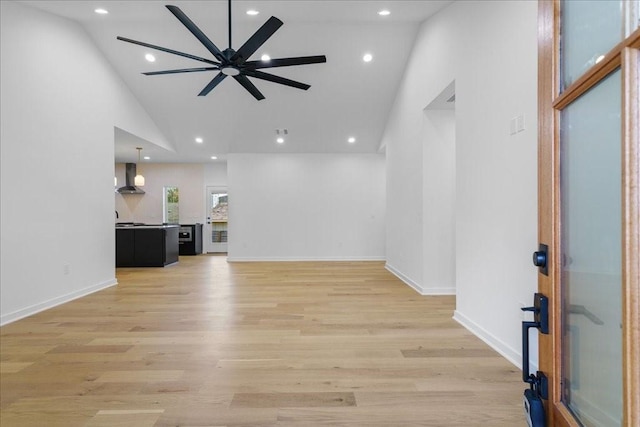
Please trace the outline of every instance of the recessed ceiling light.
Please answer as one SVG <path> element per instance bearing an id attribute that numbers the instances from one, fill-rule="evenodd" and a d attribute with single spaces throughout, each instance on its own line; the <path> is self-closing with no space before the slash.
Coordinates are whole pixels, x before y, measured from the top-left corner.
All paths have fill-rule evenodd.
<path id="1" fill-rule="evenodd" d="M 107 14 L 109 13 L 106 9 L 100 8 L 98 8 L 94 10 L 95 13 L 100 14 Z"/>
<path id="2" fill-rule="evenodd" d="M 217 160 L 219 158 L 216 156 L 211 156 L 212 161 L 213 160 Z"/>
<path id="3" fill-rule="evenodd" d="M 264 54 L 261 56 L 261 60 L 264 62 L 267 62 L 271 60 L 271 58 L 268 54 Z"/>
<path id="4" fill-rule="evenodd" d="M 196 143 L 203 143 L 203 139 L 200 137 L 196 137 L 195 140 Z"/>
<path id="5" fill-rule="evenodd" d="M 255 16 L 259 14 L 259 11 L 258 11 L 254 9 L 251 9 L 246 11 L 246 14 L 251 16 Z"/>
<path id="6" fill-rule="evenodd" d="M 284 143 L 284 138 L 282 137 L 278 137 L 276 140 L 277 143 L 282 144 Z"/>
<path id="7" fill-rule="evenodd" d="M 150 156 L 144 156 L 143 158 L 146 160 L 150 160 L 151 159 Z"/>
<path id="8" fill-rule="evenodd" d="M 356 142 L 356 138 L 354 137 L 349 137 L 348 140 L 349 143 L 354 143 Z"/>
<path id="9" fill-rule="evenodd" d="M 373 58 L 372 54 L 368 53 L 366 53 L 363 57 L 363 61 L 366 62 L 371 62 Z"/>
<path id="10" fill-rule="evenodd" d="M 378 15 L 382 16 L 386 16 L 390 15 L 391 12 L 390 11 L 386 9 L 381 9 L 383 10 L 378 11 Z"/>
<path id="11" fill-rule="evenodd" d="M 154 55 L 149 53 L 148 53 L 145 55 L 145 59 L 150 62 L 155 62 L 156 59 Z"/>

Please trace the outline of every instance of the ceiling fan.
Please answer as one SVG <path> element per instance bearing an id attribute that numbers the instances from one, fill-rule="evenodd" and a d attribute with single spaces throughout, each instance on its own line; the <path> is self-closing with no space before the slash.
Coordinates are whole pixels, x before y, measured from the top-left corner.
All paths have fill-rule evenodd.
<path id="1" fill-rule="evenodd" d="M 117 39 L 123 41 L 203 62 L 210 65 L 205 67 L 178 69 L 141 73 L 145 75 L 157 75 L 211 71 L 219 70 L 218 74 L 202 89 L 198 96 L 205 96 L 227 77 L 231 76 L 258 100 L 263 100 L 264 96 L 247 77 L 251 77 L 305 90 L 309 89 L 310 85 L 260 71 L 260 69 L 319 63 L 327 62 L 324 55 L 272 59 L 268 61 L 258 60 L 247 61 L 284 23 L 277 18 L 272 16 L 237 50 L 232 49 L 231 8 L 231 0 L 228 0 L 228 23 L 229 47 L 222 51 L 208 38 L 188 16 L 177 7 L 172 5 L 166 5 L 167 9 L 202 43 L 216 60 L 209 59 L 170 49 L 118 36 Z"/>

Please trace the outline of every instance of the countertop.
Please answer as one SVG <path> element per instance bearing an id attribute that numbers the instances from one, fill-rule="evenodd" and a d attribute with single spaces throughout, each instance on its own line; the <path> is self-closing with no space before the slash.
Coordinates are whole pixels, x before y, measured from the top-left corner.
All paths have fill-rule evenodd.
<path id="1" fill-rule="evenodd" d="M 116 223 L 115 226 L 116 229 L 159 229 L 176 228 L 180 226 L 177 224 L 151 224 L 129 223 L 119 223 L 121 224 Z"/>

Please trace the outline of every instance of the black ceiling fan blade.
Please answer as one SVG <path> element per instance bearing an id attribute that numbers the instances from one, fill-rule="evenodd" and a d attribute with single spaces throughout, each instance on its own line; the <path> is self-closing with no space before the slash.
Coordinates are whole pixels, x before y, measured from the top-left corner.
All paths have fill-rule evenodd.
<path id="1" fill-rule="evenodd" d="M 302 83 L 292 80 L 278 76 L 254 70 L 244 70 L 243 73 L 248 76 L 272 82 L 277 83 L 296 88 L 304 90 L 308 90 L 311 86 L 307 84 Z"/>
<path id="2" fill-rule="evenodd" d="M 216 70 L 220 69 L 217 67 L 202 67 L 198 68 L 178 69 L 160 71 L 148 72 L 141 73 L 149 76 L 154 75 L 161 75 L 168 74 L 185 73 L 198 72 Z"/>
<path id="3" fill-rule="evenodd" d="M 178 7 L 170 5 L 166 5 L 167 9 L 197 38 L 219 61 L 224 62 L 225 59 L 224 56 L 220 50 L 197 26 L 188 16 L 181 11 Z"/>
<path id="4" fill-rule="evenodd" d="M 199 96 L 205 96 L 212 90 L 221 82 L 226 78 L 226 75 L 221 72 L 220 72 L 208 83 L 198 95 Z"/>
<path id="5" fill-rule="evenodd" d="M 245 75 L 239 74 L 232 77 L 237 81 L 248 91 L 258 100 L 265 99 L 264 95 L 253 85 Z"/>
<path id="6" fill-rule="evenodd" d="M 196 56 L 182 52 L 158 46 L 147 43 L 134 40 L 123 37 L 117 36 L 117 39 L 123 41 L 134 44 L 158 50 L 180 56 L 215 65 L 219 65 L 220 64 L 212 60 Z"/>
<path id="7" fill-rule="evenodd" d="M 322 55 L 317 55 L 315 56 L 311 56 L 297 57 L 273 59 L 266 61 L 259 60 L 255 61 L 249 61 L 244 64 L 247 69 L 257 69 L 281 67 L 299 65 L 303 65 L 321 63 L 327 63 L 326 56 Z"/>
<path id="8" fill-rule="evenodd" d="M 238 65 L 242 64 L 280 28 L 284 23 L 277 18 L 272 16 L 240 47 L 232 57 L 230 60 Z"/>

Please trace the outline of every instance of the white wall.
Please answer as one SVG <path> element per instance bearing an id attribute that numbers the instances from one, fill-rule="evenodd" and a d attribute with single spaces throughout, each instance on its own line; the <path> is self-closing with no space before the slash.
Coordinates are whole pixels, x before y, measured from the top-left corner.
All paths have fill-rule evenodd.
<path id="1" fill-rule="evenodd" d="M 1 206 L 0 289 L 0 323 L 6 323 L 116 283 L 114 263 L 114 205 L 113 192 L 114 126 L 122 127 L 151 141 L 162 142 L 162 137 L 154 124 L 97 49 L 81 26 L 71 21 L 11 1 L 1 1 L 0 6 L 0 95 Z"/>
<path id="2" fill-rule="evenodd" d="M 262 260 L 384 260 L 385 186 L 385 167 L 384 156 L 375 154 L 356 155 L 322 154 L 230 154 L 228 160 L 229 206 L 229 259 L 233 261 Z"/>
<path id="3" fill-rule="evenodd" d="M 423 294 L 455 294 L 455 178 L 455 110 L 432 110 L 426 109 L 424 113 L 423 122 L 423 254 L 423 282 L 418 290 Z"/>
<path id="4" fill-rule="evenodd" d="M 145 178 L 144 194 L 123 194 L 115 193 L 115 207 L 119 214 L 119 218 L 115 222 L 137 222 L 154 224 L 163 223 L 163 201 L 164 187 L 170 186 L 179 188 L 179 221 L 184 224 L 203 223 L 206 219 L 205 211 L 204 174 L 204 164 L 194 164 L 138 163 L 137 168 L 137 173 L 141 173 Z M 119 162 L 116 166 L 116 175 L 119 183 L 125 183 L 125 164 Z"/>
<path id="5" fill-rule="evenodd" d="M 423 201 L 423 154 L 420 136 L 424 107 L 452 81 L 456 81 L 456 227 L 455 255 L 457 304 L 455 318 L 482 338 L 516 364 L 520 361 L 520 304 L 530 305 L 537 286 L 537 272 L 531 265 L 531 252 L 537 248 L 537 131 L 537 2 L 471 1 L 456 2 L 424 23 L 417 38 L 382 141 L 387 153 L 387 263 L 401 278 L 414 280 L 413 286 L 424 286 L 422 267 L 425 260 L 422 245 L 424 224 Z M 512 136 L 509 132 L 509 120 L 519 114 L 525 114 L 526 130 Z"/>
<path id="6" fill-rule="evenodd" d="M 205 186 L 227 187 L 227 165 L 226 161 L 217 161 L 210 164 L 204 164 L 204 182 Z"/>
<path id="7" fill-rule="evenodd" d="M 387 125 L 385 137 L 383 141 L 387 161 L 386 168 L 387 179 L 386 184 L 386 221 L 385 225 L 386 259 L 386 267 L 408 284 L 419 291 L 423 285 L 423 222 L 422 183 L 423 179 L 422 156 L 423 145 L 421 132 L 422 116 L 409 115 L 404 117 L 404 121 L 391 119 Z M 403 138 L 396 143 L 391 142 L 397 135 Z M 410 123 L 402 123 L 410 120 Z"/>

